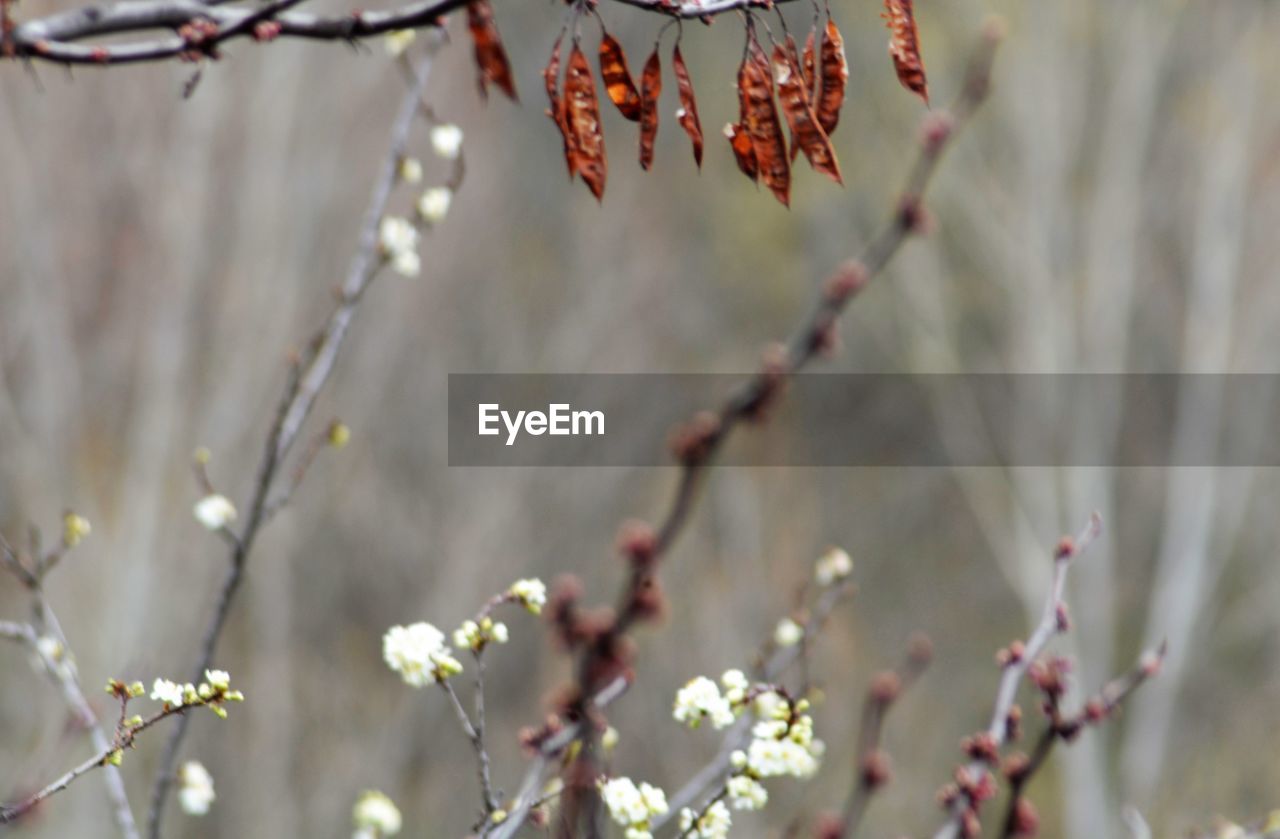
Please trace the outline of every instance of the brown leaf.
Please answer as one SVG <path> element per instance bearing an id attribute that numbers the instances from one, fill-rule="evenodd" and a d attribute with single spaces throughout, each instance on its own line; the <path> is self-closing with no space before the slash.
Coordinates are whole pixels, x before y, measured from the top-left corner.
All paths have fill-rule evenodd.
<path id="1" fill-rule="evenodd" d="M 518 101 L 510 65 L 498 31 L 489 0 L 474 0 L 467 6 L 468 26 L 474 45 L 475 60 L 479 70 L 479 83 L 482 96 L 487 96 L 488 85 L 493 84 L 503 91 L 512 101 Z"/>
<path id="2" fill-rule="evenodd" d="M 694 159 L 700 169 L 702 158 L 703 138 L 693 86 L 677 42 L 673 52 L 673 66 L 680 98 L 681 106 L 677 113 L 677 118 L 692 142 Z"/>
<path id="3" fill-rule="evenodd" d="M 607 162 L 603 137 L 599 120 L 599 110 L 595 87 L 588 61 L 576 42 L 569 57 L 564 87 L 565 111 L 572 149 L 573 165 L 586 183 L 597 200 L 602 200 L 607 174 Z"/>
<path id="4" fill-rule="evenodd" d="M 816 27 L 811 29 L 807 37 L 801 65 L 805 88 L 812 101 L 816 77 L 815 45 L 816 37 Z"/>
<path id="5" fill-rule="evenodd" d="M 848 75 L 848 68 L 842 38 L 833 20 L 828 18 L 824 29 L 820 51 L 821 63 L 821 72 L 816 111 L 817 118 L 824 132 L 829 136 L 833 134 L 837 126 L 844 98 Z"/>
<path id="6" fill-rule="evenodd" d="M 913 0 L 885 0 L 885 13 L 881 15 L 887 22 L 892 34 L 889 44 L 889 50 L 900 84 L 920 96 L 927 106 L 929 100 L 926 76 L 920 53 L 918 30 L 914 19 Z"/>
<path id="7" fill-rule="evenodd" d="M 758 180 L 758 165 L 751 139 L 741 124 L 726 124 L 723 132 L 730 143 L 739 169 L 754 182 Z"/>
<path id="8" fill-rule="evenodd" d="M 780 121 L 775 107 L 773 84 L 768 59 L 753 37 L 748 55 L 740 72 L 740 89 L 745 101 L 745 129 L 751 140 L 762 180 L 784 206 L 789 206 L 790 166 Z"/>
<path id="9" fill-rule="evenodd" d="M 641 109 L 641 100 L 626 65 L 625 55 L 622 46 L 606 31 L 599 46 L 599 61 L 602 80 L 610 99 L 626 119 L 636 121 L 640 119 Z"/>
<path id="10" fill-rule="evenodd" d="M 658 104 L 662 83 L 660 58 L 656 47 L 647 60 L 642 72 L 640 94 L 640 166 L 647 171 L 653 161 L 655 140 L 659 122 Z"/>
<path id="11" fill-rule="evenodd" d="M 791 133 L 793 151 L 798 147 L 803 152 L 813 168 L 826 175 L 839 184 L 843 183 L 837 159 L 828 137 L 818 123 L 812 106 L 805 95 L 803 75 L 793 56 L 780 46 L 776 46 L 773 55 L 773 77 L 778 89 L 779 100 Z"/>
<path id="12" fill-rule="evenodd" d="M 555 42 L 551 56 L 543 72 L 546 89 L 550 105 L 546 113 L 556 124 L 562 136 L 563 145 L 570 181 L 576 173 L 576 158 L 572 151 L 571 136 L 568 128 L 564 105 L 559 94 L 559 87 L 561 44 L 564 35 L 563 31 Z"/>
<path id="13" fill-rule="evenodd" d="M 801 58 L 797 45 L 793 37 L 788 33 L 786 37 L 786 53 L 792 65 L 800 72 Z M 801 92 L 807 102 L 811 101 L 812 93 L 811 77 L 805 78 L 801 72 L 801 78 L 806 80 L 801 88 Z M 794 131 L 792 137 L 792 143 L 789 149 L 789 158 L 793 165 L 800 150 L 800 146 L 796 143 Z M 786 113 L 784 103 L 784 114 Z M 790 116 L 787 121 L 790 122 Z"/>

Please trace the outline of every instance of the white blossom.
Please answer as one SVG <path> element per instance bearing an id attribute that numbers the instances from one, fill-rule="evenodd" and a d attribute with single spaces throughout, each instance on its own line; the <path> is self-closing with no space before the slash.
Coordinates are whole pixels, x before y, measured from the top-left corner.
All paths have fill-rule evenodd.
<path id="1" fill-rule="evenodd" d="M 420 183 L 423 177 L 423 168 L 421 163 L 418 159 L 411 157 L 405 157 L 400 160 L 398 168 L 398 175 L 402 181 L 411 185 Z"/>
<path id="2" fill-rule="evenodd" d="M 387 216 L 382 219 L 379 228 L 379 246 L 382 253 L 390 262 L 396 272 L 406 276 L 416 276 L 420 270 L 420 260 L 417 252 L 419 232 L 407 219 L 395 216 Z"/>
<path id="3" fill-rule="evenodd" d="M 804 628 L 790 618 L 784 618 L 777 625 L 774 635 L 774 640 L 777 645 L 783 647 L 793 646 L 801 641 L 804 636 Z"/>
<path id="4" fill-rule="evenodd" d="M 546 586 L 542 581 L 536 578 L 520 579 L 510 587 L 509 594 L 516 599 L 530 612 L 536 615 L 540 613 L 546 602 Z"/>
<path id="5" fill-rule="evenodd" d="M 832 547 L 822 554 L 815 564 L 815 578 L 819 585 L 826 587 L 846 578 L 852 573 L 853 563 L 848 553 L 838 547 Z"/>
<path id="6" fill-rule="evenodd" d="M 638 786 L 629 778 L 619 777 L 600 782 L 601 799 L 609 810 L 611 818 L 620 826 L 625 828 L 628 839 L 637 839 L 649 835 L 651 818 L 668 813 L 668 805 L 664 791 L 644 781 Z"/>
<path id="7" fill-rule="evenodd" d="M 742 670 L 732 669 L 721 675 L 721 684 L 724 689 L 724 698 L 732 705 L 737 705 L 744 702 L 749 688 L 749 682 Z"/>
<path id="8" fill-rule="evenodd" d="M 69 548 L 77 546 L 82 540 L 90 534 L 92 528 L 90 522 L 85 518 L 73 512 L 67 512 L 64 517 L 63 543 Z"/>
<path id="9" fill-rule="evenodd" d="M 768 802 L 768 793 L 764 785 L 750 775 L 740 774 L 730 778 L 727 783 L 727 793 L 733 809 L 740 810 L 761 810 Z"/>
<path id="10" fill-rule="evenodd" d="M 486 617 L 479 622 L 467 619 L 453 634 L 454 644 L 458 647 L 471 649 L 477 651 L 483 649 L 489 643 L 505 644 L 509 639 L 509 633 L 505 623 L 495 622 L 490 618 Z"/>
<path id="11" fill-rule="evenodd" d="M 723 839 L 727 836 L 732 823 L 730 811 L 723 801 L 717 801 L 712 804 L 699 819 L 692 809 L 686 808 L 681 812 L 680 823 L 681 831 L 688 834 L 689 839 Z"/>
<path id="12" fill-rule="evenodd" d="M 441 124 L 434 127 L 429 134 L 434 151 L 439 157 L 450 160 L 457 158 L 460 151 L 463 139 L 463 133 L 457 125 L 451 124 Z"/>
<path id="13" fill-rule="evenodd" d="M 390 31 L 384 38 L 384 45 L 388 54 L 393 57 L 399 57 L 414 41 L 416 37 L 416 33 L 411 29 Z"/>
<path id="14" fill-rule="evenodd" d="M 362 793 L 353 809 L 353 822 L 356 829 L 355 837 L 369 837 L 392 836 L 400 832 L 402 825 L 402 816 L 392 799 L 378 791 L 370 790 Z"/>
<path id="15" fill-rule="evenodd" d="M 229 675 L 226 671 L 220 670 L 206 670 L 205 675 L 206 681 L 214 690 L 225 691 L 229 688 Z"/>
<path id="16" fill-rule="evenodd" d="M 206 496 L 196 503 L 193 510 L 195 518 L 206 528 L 213 531 L 220 530 L 236 520 L 237 512 L 231 501 L 224 496 L 216 493 Z"/>
<path id="17" fill-rule="evenodd" d="M 150 698 L 176 708 L 184 705 L 185 690 L 183 686 L 169 680 L 158 678 L 154 682 Z"/>
<path id="18" fill-rule="evenodd" d="M 391 669 L 400 674 L 406 683 L 416 687 L 442 681 L 462 671 L 462 665 L 452 656 L 452 652 L 444 643 L 444 634 L 431 624 L 420 622 L 407 627 L 398 625 L 390 628 L 383 637 L 383 650 L 384 660 Z"/>
<path id="19" fill-rule="evenodd" d="M 201 763 L 194 761 L 188 761 L 182 765 L 178 773 L 180 805 L 185 813 L 196 816 L 202 816 L 206 814 L 216 797 L 212 777 Z"/>
<path id="20" fill-rule="evenodd" d="M 434 187 L 424 191 L 416 205 L 416 211 L 423 220 L 431 224 L 439 224 L 446 216 L 450 207 L 452 198 L 452 191 L 447 187 Z"/>
<path id="21" fill-rule="evenodd" d="M 748 748 L 746 765 L 750 772 L 760 778 L 787 776 L 802 778 L 810 777 L 817 771 L 818 765 L 816 758 L 807 747 L 787 738 L 782 739 L 754 739 Z"/>
<path id="22" fill-rule="evenodd" d="M 698 728 L 704 719 L 709 719 L 714 728 L 721 729 L 729 725 L 735 720 L 729 701 L 722 696 L 715 682 L 702 675 L 691 680 L 677 692 L 674 704 L 673 716 L 676 721 L 681 722 L 692 728 Z"/>

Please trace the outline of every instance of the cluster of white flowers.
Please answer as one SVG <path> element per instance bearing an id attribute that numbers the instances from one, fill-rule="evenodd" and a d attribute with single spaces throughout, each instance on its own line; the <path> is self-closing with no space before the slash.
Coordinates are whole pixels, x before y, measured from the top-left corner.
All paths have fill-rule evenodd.
<path id="1" fill-rule="evenodd" d="M 430 623 L 420 622 L 407 626 L 393 626 L 385 634 L 383 640 L 383 657 L 389 667 L 400 674 L 407 684 L 418 687 L 442 681 L 463 671 L 462 665 L 452 654 L 452 650 L 444 644 L 444 634 Z"/>
<path id="2" fill-rule="evenodd" d="M 212 776 L 202 764 L 196 761 L 188 761 L 181 766 L 178 773 L 180 806 L 187 815 L 200 816 L 206 815 L 212 803 L 216 798 Z"/>
<path id="3" fill-rule="evenodd" d="M 73 655 L 58 638 L 52 635 L 42 635 L 36 639 L 35 651 L 32 657 L 31 663 L 34 670 L 41 672 L 47 668 L 52 669 L 53 673 L 60 678 L 74 678 L 77 674 L 77 668 Z"/>
<path id="4" fill-rule="evenodd" d="M 454 643 L 457 647 L 469 649 L 478 652 L 490 643 L 505 644 L 509 638 L 508 629 L 504 623 L 494 621 L 486 616 L 478 622 L 471 620 L 466 620 L 453 634 Z"/>
<path id="5" fill-rule="evenodd" d="M 700 818 L 690 807 L 682 810 L 680 817 L 680 826 L 682 833 L 691 839 L 723 839 L 727 836 L 732 823 L 730 811 L 723 801 L 716 801 L 710 805 Z"/>
<path id="6" fill-rule="evenodd" d="M 607 780 L 601 779 L 600 784 L 601 797 L 614 821 L 625 829 L 626 839 L 651 839 L 650 821 L 653 817 L 666 814 L 669 810 L 664 790 L 644 782 L 638 786 L 629 778 L 619 777 Z"/>
<path id="7" fill-rule="evenodd" d="M 807 778 L 816 773 L 825 748 L 822 741 L 813 736 L 813 718 L 807 714 L 808 702 L 802 699 L 794 704 L 775 693 L 770 692 L 761 695 L 756 701 L 756 712 L 760 719 L 752 729 L 752 740 L 747 749 L 734 752 L 731 756 L 731 764 L 737 772 L 758 779 L 782 776 Z"/>
<path id="8" fill-rule="evenodd" d="M 417 276 L 420 271 L 420 258 L 418 252 L 419 231 L 411 222 L 404 218 L 396 216 L 387 216 L 382 219 L 379 228 L 379 247 L 384 258 L 388 260 L 395 271 L 405 276 Z"/>
<path id="9" fill-rule="evenodd" d="M 353 809 L 354 839 L 380 839 L 398 834 L 402 826 L 401 814 L 394 802 L 388 796 L 378 791 L 370 790 L 362 793 Z"/>
<path id="10" fill-rule="evenodd" d="M 790 618 L 784 618 L 778 624 L 775 630 L 774 637 L 775 643 L 781 647 L 793 646 L 798 643 L 804 638 L 805 628 Z"/>
<path id="11" fill-rule="evenodd" d="M 540 614 L 543 607 L 546 603 L 546 586 L 542 581 L 536 578 L 529 578 L 516 581 L 507 592 L 518 601 L 532 614 Z"/>
<path id="12" fill-rule="evenodd" d="M 447 160 L 455 160 L 459 155 L 463 140 L 463 131 L 455 124 L 443 123 L 432 128 L 430 138 L 433 149 L 438 156 Z"/>
<path id="13" fill-rule="evenodd" d="M 733 723 L 735 716 L 730 702 L 721 693 L 717 684 L 708 677 L 698 676 L 690 681 L 677 692 L 674 703 L 673 716 L 676 721 L 683 723 L 692 729 L 699 727 L 704 719 L 709 720 L 715 729 L 721 729 Z"/>
<path id="14" fill-rule="evenodd" d="M 198 686 L 190 683 L 181 684 L 162 678 L 155 679 L 150 698 L 160 702 L 172 709 L 178 709 L 186 706 L 205 705 L 220 717 L 225 718 L 227 714 L 222 705 L 223 701 L 243 702 L 244 696 L 241 691 L 230 689 L 228 672 L 220 670 L 206 670 L 205 679 Z M 135 690 L 130 686 L 129 691 L 131 695 L 141 695 L 142 689 Z M 108 682 L 108 690 L 112 690 L 112 683 Z"/>
<path id="15" fill-rule="evenodd" d="M 446 217 L 452 201 L 452 190 L 446 186 L 431 187 L 424 191 L 415 205 L 416 212 L 423 221 L 429 224 L 438 224 Z"/>
<path id="16" fill-rule="evenodd" d="M 217 531 L 227 526 L 237 519 L 237 510 L 231 501 L 222 495 L 214 493 L 207 495 L 198 501 L 194 507 L 193 512 L 196 519 L 206 528 L 212 531 Z"/>
<path id="17" fill-rule="evenodd" d="M 730 778 L 727 783 L 727 793 L 734 810 L 762 810 L 768 801 L 768 791 L 759 780 L 746 774 L 738 774 Z"/>
<path id="18" fill-rule="evenodd" d="M 831 547 L 821 555 L 815 564 L 815 579 L 822 587 L 828 587 L 848 577 L 853 572 L 853 563 L 848 553 L 838 547 Z"/>

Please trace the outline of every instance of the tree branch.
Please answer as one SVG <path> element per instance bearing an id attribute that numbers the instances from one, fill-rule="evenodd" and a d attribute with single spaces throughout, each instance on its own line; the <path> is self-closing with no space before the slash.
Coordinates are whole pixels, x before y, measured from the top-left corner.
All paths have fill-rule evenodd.
<path id="1" fill-rule="evenodd" d="M 413 72 L 413 80 L 392 125 L 389 149 L 375 183 L 373 193 L 361 227 L 358 245 L 339 295 L 338 303 L 302 358 L 291 365 L 259 465 L 247 519 L 242 532 L 231 540 L 229 563 L 212 616 L 201 642 L 198 664 L 194 669 L 197 678 L 212 665 L 218 642 L 243 576 L 244 568 L 261 527 L 273 510 L 268 501 L 281 467 L 329 377 L 361 299 L 384 265 L 378 247 L 378 226 L 386 210 L 415 116 L 428 80 L 434 53 L 434 48 Z M 172 783 L 178 753 L 189 721 L 184 715 L 170 735 L 153 783 L 146 833 L 152 839 L 158 839 L 163 808 Z"/>

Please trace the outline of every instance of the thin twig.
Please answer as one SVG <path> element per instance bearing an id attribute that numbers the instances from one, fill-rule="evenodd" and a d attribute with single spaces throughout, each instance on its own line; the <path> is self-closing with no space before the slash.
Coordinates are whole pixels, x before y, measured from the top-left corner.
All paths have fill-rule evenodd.
<path id="1" fill-rule="evenodd" d="M 436 682 L 448 696 L 462 728 L 468 738 L 477 757 L 477 770 L 481 788 L 483 819 L 487 818 L 497 807 L 491 785 L 489 761 L 482 734 L 467 713 L 451 683 L 447 678 Z"/>
<path id="2" fill-rule="evenodd" d="M 359 241 L 336 306 L 300 361 L 290 366 L 289 376 L 264 448 L 246 523 L 231 547 L 229 564 L 216 602 L 215 609 L 202 640 L 196 674 L 197 679 L 212 665 L 218 642 L 243 575 L 244 568 L 262 524 L 268 519 L 268 500 L 279 471 L 325 383 L 329 378 L 359 303 L 383 265 L 378 249 L 378 228 L 397 178 L 397 167 L 407 145 L 410 130 L 429 77 L 434 51 L 434 47 L 417 67 L 413 84 L 403 99 L 391 129 L 389 149 L 375 183 L 372 196 L 361 225 Z M 189 721 L 184 715 L 169 736 L 153 784 L 146 831 L 150 839 L 159 839 L 161 815 L 173 780 L 178 753 Z"/>
<path id="3" fill-rule="evenodd" d="M 1052 583 L 1038 625 L 1023 645 L 1022 652 L 1004 666 L 998 688 L 990 723 L 985 732 L 997 748 L 1005 743 L 1008 733 L 1008 720 L 1020 683 L 1035 659 L 1059 630 L 1060 616 L 1067 573 L 1071 561 L 1085 551 L 1095 540 L 1101 530 L 1101 519 L 1095 512 L 1076 540 L 1065 539 L 1055 552 Z M 958 835 L 964 815 L 973 803 L 967 794 L 960 794 L 949 808 L 947 819 L 934 835 L 934 839 L 953 839 Z M 976 786 L 985 775 L 988 765 L 986 761 L 976 759 L 959 770 L 960 779 L 967 779 L 966 788 Z"/>

